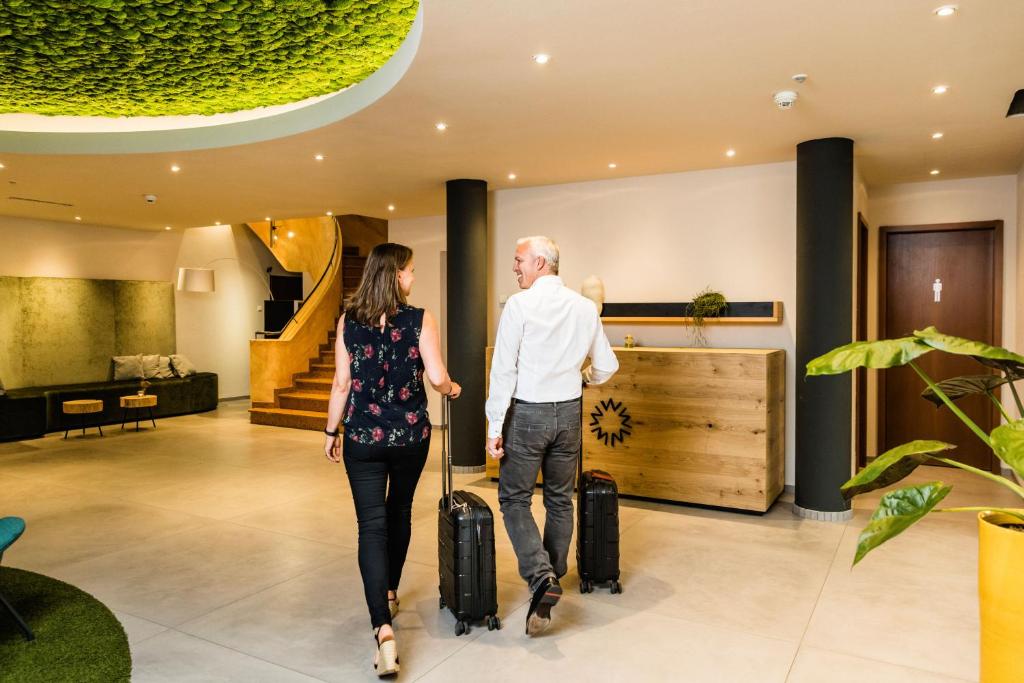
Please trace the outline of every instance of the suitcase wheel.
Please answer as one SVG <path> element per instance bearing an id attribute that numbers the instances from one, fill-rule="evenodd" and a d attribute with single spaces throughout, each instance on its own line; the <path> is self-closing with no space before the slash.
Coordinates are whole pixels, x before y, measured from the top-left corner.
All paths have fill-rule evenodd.
<path id="1" fill-rule="evenodd" d="M 495 615 L 493 616 L 488 616 L 486 622 L 489 631 L 498 630 L 501 628 L 501 622 L 499 618 Z"/>
<path id="2" fill-rule="evenodd" d="M 469 632 L 470 629 L 468 623 L 464 621 L 458 621 L 455 627 L 455 632 L 456 636 L 460 636 Z"/>
<path id="3" fill-rule="evenodd" d="M 587 580 L 583 580 L 580 584 L 580 592 L 585 594 L 593 592 L 593 585 L 591 581 Z"/>
<path id="4" fill-rule="evenodd" d="M 439 609 L 443 610 L 446 606 L 445 602 L 443 597 L 439 597 Z"/>
<path id="5" fill-rule="evenodd" d="M 622 586 L 620 582 L 616 580 L 610 581 L 610 592 L 613 594 L 622 594 Z"/>

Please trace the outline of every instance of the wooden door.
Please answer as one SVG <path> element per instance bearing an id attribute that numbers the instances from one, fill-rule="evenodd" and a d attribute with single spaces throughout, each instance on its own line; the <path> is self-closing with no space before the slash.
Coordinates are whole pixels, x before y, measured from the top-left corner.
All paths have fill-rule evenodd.
<path id="1" fill-rule="evenodd" d="M 880 287 L 881 335 L 885 338 L 900 337 L 933 324 L 944 333 L 999 345 L 1001 333 L 1001 267 L 1002 221 L 981 223 L 922 226 L 885 227 L 880 230 Z M 880 372 L 879 436 L 880 452 L 915 439 L 939 439 L 959 446 L 950 457 L 989 471 L 998 471 L 998 462 L 987 447 L 947 408 L 937 408 L 919 396 L 925 385 L 910 367 L 901 367 Z M 971 358 L 933 351 L 917 360 L 918 366 L 936 381 L 960 375 L 983 374 L 988 370 Z M 998 412 L 986 396 L 972 396 L 958 402 L 959 407 L 987 433 L 998 424 Z"/>

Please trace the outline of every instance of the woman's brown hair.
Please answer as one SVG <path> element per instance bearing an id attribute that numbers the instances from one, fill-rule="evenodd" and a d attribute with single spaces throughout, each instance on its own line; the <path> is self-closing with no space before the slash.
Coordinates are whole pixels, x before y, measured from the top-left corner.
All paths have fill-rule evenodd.
<path id="1" fill-rule="evenodd" d="M 353 321 L 371 327 L 379 326 L 381 315 L 391 316 L 395 314 L 399 306 L 406 303 L 406 298 L 399 286 L 397 273 L 407 267 L 413 256 L 413 252 L 409 247 L 395 243 L 384 243 L 374 247 L 368 257 L 360 284 L 346 306 L 346 315 Z"/>

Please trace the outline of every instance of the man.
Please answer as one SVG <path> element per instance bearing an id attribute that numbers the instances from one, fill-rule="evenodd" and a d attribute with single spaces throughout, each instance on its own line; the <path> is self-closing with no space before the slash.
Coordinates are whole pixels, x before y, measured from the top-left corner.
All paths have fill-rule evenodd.
<path id="1" fill-rule="evenodd" d="M 533 637 L 549 626 L 551 609 L 563 594 L 558 579 L 566 573 L 568 553 L 573 530 L 573 492 L 581 441 L 581 399 L 583 385 L 603 383 L 618 370 L 618 362 L 605 335 L 595 303 L 565 287 L 558 275 L 559 249 L 551 239 L 538 236 L 518 239 L 513 269 L 522 291 L 507 299 L 499 324 L 490 373 L 490 391 L 485 408 L 488 420 L 487 451 L 493 458 L 502 458 L 499 479 L 499 504 L 519 565 L 519 571 L 533 593 L 527 617 L 526 634 Z M 543 471 L 543 491 L 546 513 L 543 541 L 531 512 L 532 496 L 539 471 Z M 580 372 L 588 355 L 592 365 Z"/>

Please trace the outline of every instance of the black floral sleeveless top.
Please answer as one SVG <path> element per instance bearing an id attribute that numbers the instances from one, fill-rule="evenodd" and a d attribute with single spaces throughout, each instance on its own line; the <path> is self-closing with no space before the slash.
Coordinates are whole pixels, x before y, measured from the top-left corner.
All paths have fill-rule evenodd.
<path id="1" fill-rule="evenodd" d="M 343 332 L 345 345 L 350 357 L 351 386 L 344 423 L 346 437 L 365 445 L 398 446 L 417 444 L 428 438 L 431 432 L 423 377 L 424 367 L 419 348 L 424 310 L 402 304 L 395 315 L 390 318 L 383 330 L 366 326 L 346 318 Z"/>

